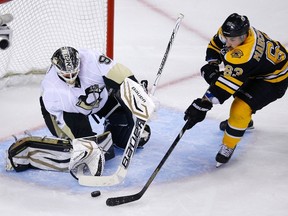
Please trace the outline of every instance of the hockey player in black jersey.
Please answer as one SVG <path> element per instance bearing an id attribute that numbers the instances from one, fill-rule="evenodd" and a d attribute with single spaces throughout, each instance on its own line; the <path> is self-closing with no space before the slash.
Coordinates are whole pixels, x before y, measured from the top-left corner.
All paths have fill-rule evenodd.
<path id="1" fill-rule="evenodd" d="M 201 68 L 201 74 L 210 85 L 204 96 L 193 101 L 185 112 L 184 119 L 190 121 L 191 127 L 195 124 L 204 120 L 207 112 L 212 108 L 214 104 L 223 104 L 232 94 L 234 97 L 227 125 L 224 134 L 221 147 L 216 156 L 217 167 L 229 161 L 237 145 L 243 136 L 251 120 L 251 116 L 272 102 L 282 97 L 286 93 L 288 82 L 288 63 L 287 52 L 284 46 L 279 42 L 270 38 L 267 34 L 251 26 L 247 17 L 233 12 L 225 21 L 211 40 L 206 51 L 206 60 L 208 63 Z M 224 66 L 223 74 L 219 72 L 219 66 L 222 62 Z"/>

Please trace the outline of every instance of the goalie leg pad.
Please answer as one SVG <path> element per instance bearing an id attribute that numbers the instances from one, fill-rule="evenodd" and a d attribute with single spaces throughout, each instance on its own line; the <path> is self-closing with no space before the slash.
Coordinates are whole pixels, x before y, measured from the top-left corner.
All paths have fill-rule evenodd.
<path id="1" fill-rule="evenodd" d="M 62 171 L 68 171 L 68 166 L 70 159 L 70 151 L 72 147 L 68 140 L 53 138 L 30 136 L 32 137 L 26 137 L 18 140 L 10 146 L 7 152 L 7 156 L 9 161 L 10 162 L 8 166 L 11 171 L 11 165 L 16 172 L 24 171 L 31 168 L 37 168 L 45 170 Z"/>

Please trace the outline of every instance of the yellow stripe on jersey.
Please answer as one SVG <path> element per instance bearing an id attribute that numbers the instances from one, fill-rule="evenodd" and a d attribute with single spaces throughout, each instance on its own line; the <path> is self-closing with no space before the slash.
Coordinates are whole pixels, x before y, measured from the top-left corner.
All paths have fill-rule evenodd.
<path id="1" fill-rule="evenodd" d="M 244 83 L 230 76 L 222 76 L 224 77 L 219 77 L 215 84 L 217 86 L 231 94 L 234 94 L 239 88 L 239 87 Z"/>
<path id="2" fill-rule="evenodd" d="M 234 78 L 235 77 L 229 76 L 224 76 L 224 78 L 230 81 L 231 82 L 232 82 L 237 85 L 240 86 L 244 83 L 243 82 L 239 80 Z"/>
<path id="3" fill-rule="evenodd" d="M 231 94 L 231 95 L 235 93 L 235 90 L 234 90 L 230 88 L 224 84 L 218 81 L 214 84 L 217 86 Z"/>
<path id="4" fill-rule="evenodd" d="M 223 49 L 222 45 L 220 48 L 215 42 L 214 37 L 210 40 L 210 43 L 209 43 L 207 48 L 209 48 L 215 51 L 220 54 L 222 47 Z M 220 27 L 217 33 L 218 36 L 220 40 L 224 45 L 226 41 L 224 35 L 223 37 L 222 28 Z"/>
<path id="5" fill-rule="evenodd" d="M 261 77 L 262 78 L 266 81 L 268 82 L 275 83 L 280 82 L 287 78 L 288 78 L 288 62 L 279 70 L 277 70 L 274 72 Z"/>
<path id="6" fill-rule="evenodd" d="M 208 45 L 208 48 L 212 49 L 219 53 L 220 53 L 220 49 L 212 39 Z"/>

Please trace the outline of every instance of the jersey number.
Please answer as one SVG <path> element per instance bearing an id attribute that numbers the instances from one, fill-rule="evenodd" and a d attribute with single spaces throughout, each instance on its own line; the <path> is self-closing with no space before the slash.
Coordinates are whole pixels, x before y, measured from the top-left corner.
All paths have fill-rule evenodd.
<path id="1" fill-rule="evenodd" d="M 273 64 L 277 64 L 282 61 L 286 59 L 286 54 L 282 51 L 280 50 L 280 46 L 274 46 L 274 45 L 271 41 L 267 41 L 267 45 L 266 54 L 267 59 Z"/>
<path id="2" fill-rule="evenodd" d="M 99 62 L 102 64 L 107 64 L 107 65 L 111 63 L 111 59 L 104 55 L 100 55 L 99 58 Z"/>
<path id="3" fill-rule="evenodd" d="M 226 65 L 224 71 L 224 75 L 228 75 L 234 77 L 241 76 L 243 73 L 243 69 L 239 67 L 234 68 L 230 65 Z"/>

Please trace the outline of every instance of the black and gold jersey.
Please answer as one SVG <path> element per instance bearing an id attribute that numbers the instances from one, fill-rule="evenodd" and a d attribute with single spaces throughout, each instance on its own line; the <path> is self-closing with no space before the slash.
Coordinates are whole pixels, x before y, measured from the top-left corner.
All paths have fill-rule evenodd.
<path id="1" fill-rule="evenodd" d="M 268 82 L 273 83 L 281 82 L 288 77 L 288 57 L 287 51 L 281 43 L 270 38 L 263 32 L 251 27 L 247 38 L 242 44 L 233 49 L 227 49 L 225 46 L 225 37 L 223 36 L 220 28 L 215 36 L 211 39 L 206 52 L 206 61 L 214 61 L 216 60 L 224 63 L 224 75 L 219 77 L 214 86 L 210 87 L 209 91 L 217 97 L 222 102 L 239 89 L 245 81 L 253 79 L 261 79 Z"/>

